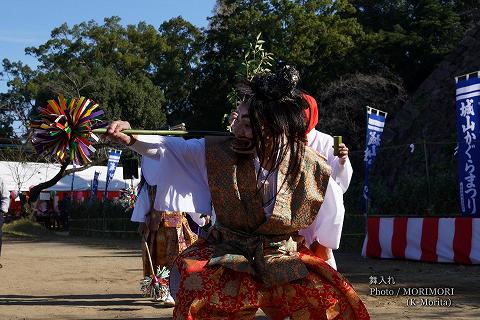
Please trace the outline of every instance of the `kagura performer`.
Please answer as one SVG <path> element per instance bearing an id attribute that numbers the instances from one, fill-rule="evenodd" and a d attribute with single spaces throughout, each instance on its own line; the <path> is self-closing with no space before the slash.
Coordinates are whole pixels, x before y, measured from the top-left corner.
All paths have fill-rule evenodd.
<path id="1" fill-rule="evenodd" d="M 331 170 L 324 158 L 305 145 L 306 125 L 304 109 L 308 106 L 300 92 L 295 88 L 299 78 L 298 72 L 289 66 L 276 73 L 258 76 L 241 87 L 246 98 L 239 108 L 238 123 L 235 128 L 235 138 L 213 138 L 185 140 L 180 138 L 164 137 L 161 145 L 142 142 L 137 137 L 125 135 L 120 131 L 131 128 L 128 122 L 114 121 L 108 128 L 108 136 L 113 140 L 127 145 L 144 156 L 157 157 L 174 154 L 185 170 L 197 172 L 198 184 L 208 188 L 216 216 L 216 222 L 206 238 L 199 240 L 179 255 L 171 272 L 170 287 L 176 301 L 173 319 L 253 319 L 259 307 L 272 319 L 370 319 L 366 308 L 348 281 L 323 260 L 313 255 L 306 245 L 304 237 L 299 235 L 299 231 L 315 224 L 321 206 L 328 206 L 330 210 L 344 210 L 341 188 L 330 178 Z"/>
<path id="2" fill-rule="evenodd" d="M 142 252 L 143 276 L 151 276 L 151 269 L 148 251 L 150 254 L 154 270 L 165 268 L 170 270 L 176 257 L 184 250 L 196 241 L 199 227 L 203 227 L 207 221 L 199 213 L 195 213 L 196 210 L 211 211 L 211 202 L 201 201 L 208 197 L 208 189 L 200 190 L 191 185 L 195 177 L 183 172 L 176 159 L 168 156 L 159 159 L 154 159 L 147 157 L 142 157 L 141 167 L 142 173 L 139 195 L 132 214 L 131 221 L 140 223 L 138 230 L 142 238 Z M 175 302 L 171 295 L 157 297 L 157 302 L 166 307 L 174 306 Z M 147 141 L 155 144 L 159 136 L 142 136 L 143 141 Z M 145 243 L 149 246 L 149 251 L 146 250 Z M 198 195 L 192 199 L 192 194 Z M 176 171 L 176 175 L 170 174 Z"/>

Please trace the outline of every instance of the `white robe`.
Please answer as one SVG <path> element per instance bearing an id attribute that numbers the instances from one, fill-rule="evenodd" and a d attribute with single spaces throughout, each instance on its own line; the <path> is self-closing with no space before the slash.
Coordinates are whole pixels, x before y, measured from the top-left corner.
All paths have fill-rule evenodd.
<path id="1" fill-rule="evenodd" d="M 208 184 L 204 183 L 206 176 L 206 172 L 204 177 L 199 176 L 196 170 L 189 170 L 191 164 L 186 165 L 185 161 L 179 161 L 175 152 L 166 152 L 160 157 L 153 157 L 143 156 L 141 166 L 142 174 L 148 184 L 157 186 L 154 204 L 154 209 L 161 211 L 180 211 L 189 213 L 192 219 L 198 226 L 205 226 L 205 220 L 199 216 L 203 213 L 207 214 L 211 212 L 210 192 L 209 193 Z M 150 210 L 150 203 L 147 188 L 142 188 L 139 194 L 132 214 L 131 221 L 138 222 L 145 222 L 145 216 Z M 143 135 L 141 139 L 144 142 L 161 148 L 159 136 L 151 136 Z M 183 140 L 183 138 L 171 138 Z"/>
<path id="2" fill-rule="evenodd" d="M 10 193 L 8 190 L 6 185 L 0 177 L 0 214 L 2 215 L 0 218 L 0 222 L 4 223 L 3 222 L 3 213 L 7 213 L 9 208 L 10 202 Z"/>
<path id="3" fill-rule="evenodd" d="M 308 145 L 326 158 L 328 163 L 332 168 L 332 177 L 342 189 L 343 193 L 347 191 L 353 175 L 353 169 L 350 161 L 347 157 L 346 163 L 343 165 L 339 163 L 339 158 L 333 154 L 334 152 L 334 140 L 332 136 L 321 132 L 313 128 L 307 135 Z M 335 260 L 332 252 L 330 249 L 328 262 L 333 268 L 337 269 Z M 326 206 L 322 206 L 319 214 L 323 214 L 330 209 Z M 324 224 L 319 226 L 319 228 L 323 227 L 328 229 L 329 221 L 323 221 Z M 343 216 L 342 219 L 342 224 L 343 222 Z"/>
<path id="4" fill-rule="evenodd" d="M 346 162 L 343 166 L 339 162 L 339 158 L 333 155 L 334 151 L 333 147 L 334 143 L 333 137 L 327 134 L 320 132 L 314 129 L 307 134 L 308 146 L 315 150 L 325 157 L 327 158 L 327 162 L 332 168 L 332 178 L 339 184 L 345 194 L 347 190 L 351 181 L 353 170 L 350 160 L 347 158 Z"/>
<path id="5" fill-rule="evenodd" d="M 157 191 L 154 207 L 158 210 L 164 210 L 203 213 L 212 215 L 211 196 L 208 185 L 205 151 L 205 139 L 194 139 L 186 140 L 176 137 L 165 137 L 159 136 L 155 138 L 141 136 L 130 148 L 143 156 L 145 161 L 150 162 L 150 172 L 144 171 L 145 179 L 152 184 L 157 185 Z M 304 236 L 309 246 L 315 241 L 328 248 L 336 250 L 339 246 L 344 217 L 343 194 L 342 188 L 330 177 L 323 203 L 315 220 L 308 228 L 299 231 Z M 141 191 L 132 216 L 132 221 L 143 221 L 148 208 L 143 203 L 149 203 Z M 269 187 L 276 189 L 276 175 L 270 175 Z M 336 269 L 334 257 L 330 251 L 330 259 L 326 262 Z M 264 208 L 267 217 L 271 215 L 274 205 Z M 198 214 L 190 214 L 195 221 L 199 219 Z"/>

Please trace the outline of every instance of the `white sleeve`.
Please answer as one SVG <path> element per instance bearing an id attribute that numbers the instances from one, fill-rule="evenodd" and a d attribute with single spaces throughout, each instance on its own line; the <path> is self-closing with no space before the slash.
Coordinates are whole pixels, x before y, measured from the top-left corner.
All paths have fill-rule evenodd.
<path id="1" fill-rule="evenodd" d="M 331 176 L 335 181 L 341 188 L 344 194 L 346 192 L 349 186 L 353 173 L 353 169 L 350 161 L 347 157 L 346 163 L 342 166 L 339 162 L 339 158 L 334 155 L 333 141 L 332 137 L 328 136 L 326 143 L 325 148 L 327 152 L 327 162 L 332 168 L 332 172 Z"/>
<path id="2" fill-rule="evenodd" d="M 307 135 L 308 141 L 308 145 L 316 151 L 327 158 L 327 163 L 331 166 L 332 170 L 331 177 L 339 184 L 345 194 L 349 186 L 352 177 L 353 171 L 350 160 L 347 158 L 345 165 L 340 165 L 338 157 L 334 155 L 334 141 L 333 137 L 327 134 L 318 131 L 314 129 Z"/>
<path id="3" fill-rule="evenodd" d="M 328 256 L 328 260 L 324 261 L 328 264 L 334 269 L 337 270 L 337 266 L 336 261 L 333 254 L 332 250 L 329 250 Z"/>
<path id="4" fill-rule="evenodd" d="M 187 212 L 187 213 L 191 218 L 199 227 L 203 227 L 205 224 L 205 218 L 201 217 L 202 214 L 201 213 Z"/>
<path id="5" fill-rule="evenodd" d="M 343 203 L 343 192 L 339 185 L 330 177 L 323 203 L 320 208 L 316 218 L 312 224 L 305 229 L 299 231 L 299 235 L 303 235 L 309 247 L 315 240 L 325 247 L 332 249 L 338 249 L 340 242 L 345 211 Z"/>
<path id="6" fill-rule="evenodd" d="M 157 190 L 154 203 L 154 209 L 161 211 L 174 211 L 207 213 L 211 212 L 211 196 L 208 184 L 208 179 L 206 166 L 205 147 L 205 139 L 192 139 L 186 140 L 176 137 L 166 137 L 162 136 L 154 138 L 140 136 L 138 139 L 130 148 L 143 156 L 142 163 L 142 173 L 149 184 L 157 186 Z M 197 223 L 202 222 L 194 215 L 192 217 Z"/>
<path id="7" fill-rule="evenodd" d="M 179 137 L 173 137 L 159 136 L 156 141 L 144 141 L 141 135 L 135 142 L 135 143 L 128 148 L 144 156 L 156 159 L 160 159 L 168 153 L 174 156 L 178 162 L 184 164 L 187 168 L 193 165 L 197 168 L 203 169 L 206 168 L 205 157 L 205 143 L 204 139 L 192 139 L 186 140 Z"/>
<path id="8" fill-rule="evenodd" d="M 150 212 L 150 202 L 147 183 L 146 185 L 146 182 L 141 189 L 137 199 L 135 203 L 133 213 L 132 211 L 131 221 L 134 222 L 145 222 L 145 217 L 148 212 Z"/>
<path id="9" fill-rule="evenodd" d="M 336 157 L 334 165 L 332 167 L 332 176 L 341 188 L 344 194 L 346 192 L 348 188 L 352 178 L 353 173 L 353 169 L 350 161 L 347 157 L 347 159 L 344 165 L 340 165 L 338 157 Z"/>
<path id="10" fill-rule="evenodd" d="M 2 211 L 3 212 L 7 213 L 9 208 L 10 202 L 10 193 L 7 189 L 2 179 L 0 179 L 0 215 Z"/>

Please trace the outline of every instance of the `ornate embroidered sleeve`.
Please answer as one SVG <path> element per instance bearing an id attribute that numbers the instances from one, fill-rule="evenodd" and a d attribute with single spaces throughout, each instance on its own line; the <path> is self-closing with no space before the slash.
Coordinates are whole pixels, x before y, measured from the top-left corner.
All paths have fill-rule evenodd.
<path id="1" fill-rule="evenodd" d="M 330 177 L 323 204 L 320 208 L 316 218 L 312 224 L 307 228 L 299 231 L 299 234 L 305 237 L 307 244 L 310 245 L 316 240 L 322 245 L 328 248 L 335 249 L 339 247 L 345 211 L 343 203 L 343 192 L 339 185 Z"/>

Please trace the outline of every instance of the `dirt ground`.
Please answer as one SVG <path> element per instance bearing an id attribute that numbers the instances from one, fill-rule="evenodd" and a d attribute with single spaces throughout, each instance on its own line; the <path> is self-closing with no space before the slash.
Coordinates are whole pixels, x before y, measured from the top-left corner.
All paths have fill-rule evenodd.
<path id="1" fill-rule="evenodd" d="M 0 319 L 171 319 L 172 309 L 163 309 L 139 295 L 139 287 L 141 259 L 139 245 L 136 241 L 116 240 L 109 240 L 55 236 L 43 239 L 5 238 L 0 263 L 4 266 L 0 270 Z M 429 264 L 405 261 L 393 261 L 364 259 L 359 254 L 345 253 L 336 253 L 339 269 L 351 282 L 366 304 L 373 319 L 480 319 L 480 266 L 464 266 L 445 264 Z M 414 294 L 421 288 L 453 288 L 453 290 L 437 290 L 436 295 L 430 296 L 405 296 L 410 288 L 410 294 Z M 377 277 L 377 285 L 371 284 L 373 277 Z M 437 305 L 444 303 L 452 305 L 444 307 Z M 412 301 L 417 305 L 408 306 Z"/>

